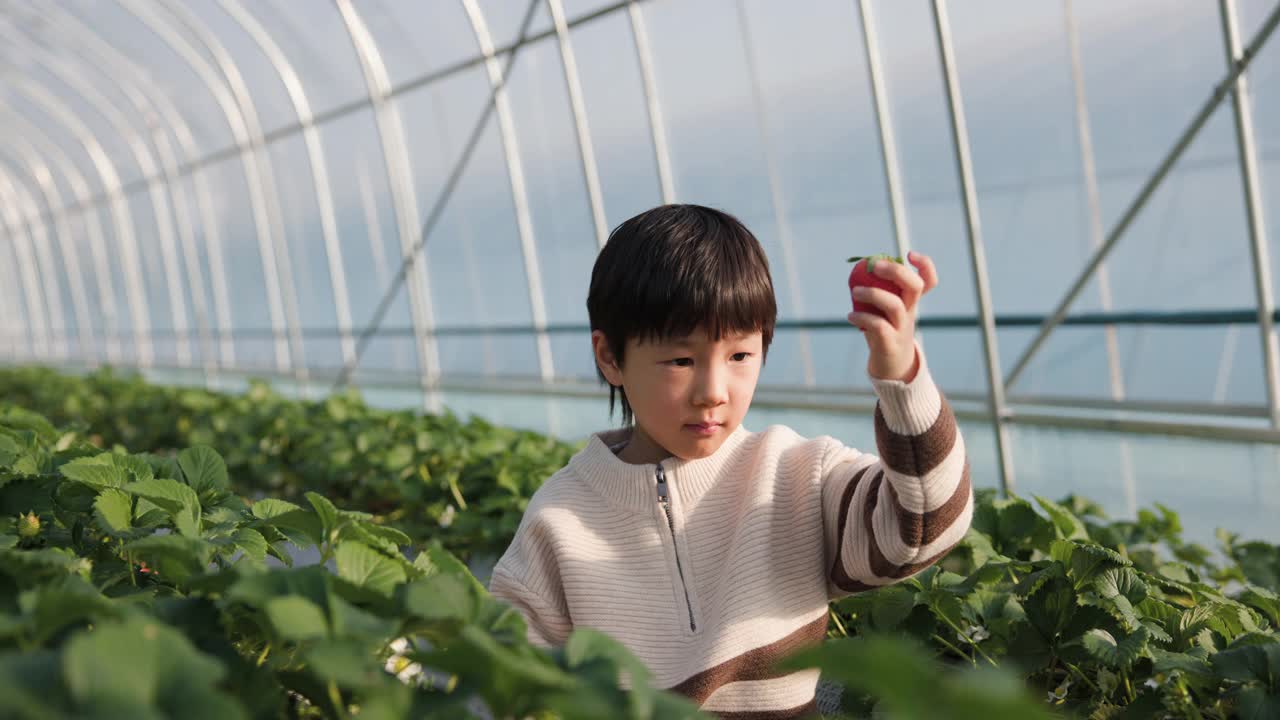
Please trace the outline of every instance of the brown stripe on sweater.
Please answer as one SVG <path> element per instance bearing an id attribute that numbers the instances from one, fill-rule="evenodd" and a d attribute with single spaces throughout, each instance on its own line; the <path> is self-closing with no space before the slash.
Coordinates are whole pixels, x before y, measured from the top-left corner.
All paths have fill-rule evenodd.
<path id="1" fill-rule="evenodd" d="M 957 432 L 956 418 L 946 398 L 942 395 L 939 414 L 929 429 L 918 435 L 910 436 L 897 433 L 890 429 L 878 402 L 875 409 L 874 424 L 878 448 L 885 466 L 900 474 L 921 477 L 937 467 L 947 456 L 956 442 Z"/>
<path id="2" fill-rule="evenodd" d="M 921 547 L 935 541 L 960 515 L 968 503 L 971 490 L 971 482 L 968 459 L 964 463 L 961 479 L 951 496 L 943 505 L 922 514 L 911 511 L 902 506 L 898 498 L 897 491 L 891 482 L 888 486 L 889 493 L 894 505 L 902 541 L 909 546 Z"/>
<path id="3" fill-rule="evenodd" d="M 888 561 L 882 552 L 877 541 L 872 523 L 873 515 L 878 499 L 879 480 L 883 477 L 878 474 L 869 489 L 867 501 L 864 508 L 864 523 L 868 530 L 868 555 L 871 572 L 878 577 L 889 579 L 902 579 L 922 570 L 935 563 L 951 551 L 962 537 L 935 555 L 920 562 L 896 565 Z M 968 503 L 968 496 L 964 497 Z"/>
<path id="4" fill-rule="evenodd" d="M 754 711 L 704 711 L 724 720 L 796 720 L 802 718 L 809 718 L 819 715 L 816 697 L 805 704 L 790 709 Z"/>
<path id="5" fill-rule="evenodd" d="M 669 689 L 674 692 L 687 696 L 700 706 L 719 688 L 731 682 L 765 680 L 778 678 L 794 673 L 775 670 L 773 666 L 788 655 L 802 648 L 819 645 L 825 639 L 829 616 L 826 613 L 779 640 L 764 646 L 748 651 L 692 676 Z"/>
<path id="6" fill-rule="evenodd" d="M 843 542 L 847 524 L 848 514 L 854 493 L 863 476 L 874 466 L 868 466 L 856 473 L 843 492 L 839 506 L 836 541 L 836 552 L 830 576 L 833 583 L 836 587 L 848 592 L 859 592 L 875 588 L 853 579 L 846 572 L 842 556 Z M 876 473 L 883 473 L 881 469 Z"/>

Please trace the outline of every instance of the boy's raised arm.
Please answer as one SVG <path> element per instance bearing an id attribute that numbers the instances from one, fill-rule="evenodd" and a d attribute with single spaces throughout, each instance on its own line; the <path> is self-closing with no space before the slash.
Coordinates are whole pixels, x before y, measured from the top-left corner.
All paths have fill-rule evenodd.
<path id="1" fill-rule="evenodd" d="M 879 398 L 874 418 L 879 458 L 835 443 L 824 460 L 822 497 L 828 564 L 828 591 L 831 599 L 899 581 L 928 567 L 942 557 L 964 536 L 972 520 L 973 502 L 968 459 L 954 413 L 934 383 L 923 354 L 917 344 L 918 371 L 910 381 L 871 379 Z"/>

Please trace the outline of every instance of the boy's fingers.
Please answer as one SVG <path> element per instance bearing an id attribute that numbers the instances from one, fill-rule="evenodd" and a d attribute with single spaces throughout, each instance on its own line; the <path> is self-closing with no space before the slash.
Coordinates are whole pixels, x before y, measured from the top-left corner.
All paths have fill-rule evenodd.
<path id="1" fill-rule="evenodd" d="M 923 282 L 922 293 L 930 290 L 938 285 L 938 277 L 935 265 L 929 256 L 918 252 L 913 251 L 908 254 L 908 260 L 919 270 L 920 278 Z"/>
<path id="2" fill-rule="evenodd" d="M 851 324 L 860 329 L 864 334 L 868 334 L 868 342 L 873 345 L 887 345 L 888 338 L 896 331 L 890 322 L 884 318 L 872 313 L 860 312 L 851 312 L 847 316 Z"/>
<path id="3" fill-rule="evenodd" d="M 860 301 L 874 306 L 883 312 L 892 326 L 896 328 L 903 327 L 907 319 L 908 312 L 906 302 L 908 298 L 899 296 L 886 290 L 869 286 L 862 286 L 855 290 L 854 297 Z"/>
<path id="4" fill-rule="evenodd" d="M 917 295 L 923 292 L 925 283 L 922 277 L 913 272 L 905 265 L 894 262 L 884 262 L 876 264 L 874 272 L 881 277 L 895 283 L 906 292 Z"/>

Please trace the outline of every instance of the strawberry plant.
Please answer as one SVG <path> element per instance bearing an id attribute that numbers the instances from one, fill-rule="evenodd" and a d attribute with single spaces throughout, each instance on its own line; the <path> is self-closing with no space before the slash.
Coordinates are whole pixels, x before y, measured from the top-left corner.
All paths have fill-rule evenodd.
<path id="1" fill-rule="evenodd" d="M 232 479 L 222 458 L 207 446 L 184 449 L 171 457 L 99 450 L 24 410 L 0 407 L 0 508 L 9 517 L 23 509 L 12 533 L 0 532 L 0 717 L 178 717 L 191 718 L 326 717 L 422 718 L 511 717 L 551 713 L 559 717 L 695 717 L 698 711 L 689 701 L 649 688 L 644 670 L 622 646 L 586 628 L 573 633 L 565 647 L 551 653 L 527 645 L 524 619 L 508 605 L 493 600 L 459 560 L 434 543 L 410 560 L 399 549 L 410 540 L 366 513 L 341 509 L 316 492 L 305 492 L 305 505 L 267 497 L 248 503 L 232 491 Z M 432 674 L 412 679 L 385 668 L 394 653 Z M 321 564 L 293 567 L 288 546 L 320 549 Z M 624 669 L 632 679 L 630 692 L 618 684 Z"/>

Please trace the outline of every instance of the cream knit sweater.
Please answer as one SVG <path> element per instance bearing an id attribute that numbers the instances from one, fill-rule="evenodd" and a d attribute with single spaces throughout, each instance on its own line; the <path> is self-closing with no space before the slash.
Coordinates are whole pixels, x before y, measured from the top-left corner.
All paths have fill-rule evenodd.
<path id="1" fill-rule="evenodd" d="M 711 457 L 687 461 L 672 457 L 657 465 L 633 465 L 620 461 L 610 448 L 625 442 L 629 429 L 600 432 L 533 495 L 512 543 L 493 570 L 490 593 L 519 609 L 527 620 L 529 641 L 542 646 L 561 645 L 575 627 L 593 627 L 621 641 L 647 665 L 657 686 L 687 695 L 708 711 L 729 718 L 795 718 L 815 713 L 816 668 L 788 674 L 770 673 L 770 664 L 796 649 L 825 639 L 829 601 L 903 579 L 934 563 L 962 538 L 970 524 L 973 508 L 968 462 L 953 412 L 932 379 L 919 348 L 920 368 L 911 382 L 872 380 L 879 399 L 874 419 L 879 457 L 846 446 L 827 436 L 807 440 L 783 425 L 754 433 L 738 426 Z"/>

